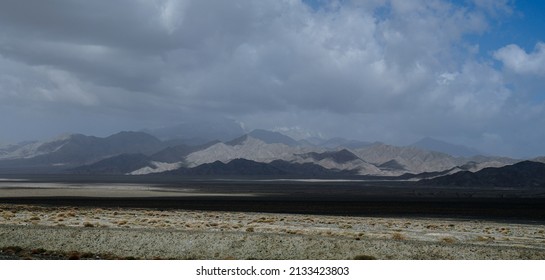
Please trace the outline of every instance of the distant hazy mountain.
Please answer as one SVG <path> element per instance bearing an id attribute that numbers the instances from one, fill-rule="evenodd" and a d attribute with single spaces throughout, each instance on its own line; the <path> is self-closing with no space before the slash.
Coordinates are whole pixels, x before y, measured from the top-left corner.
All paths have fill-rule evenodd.
<path id="1" fill-rule="evenodd" d="M 305 147 L 295 147 L 280 143 L 275 143 L 269 144 L 259 139 L 257 139 L 248 135 L 246 135 L 225 143 L 218 143 L 207 148 L 190 154 L 186 157 L 186 161 L 190 167 L 206 163 L 211 163 L 219 160 L 220 161 L 226 163 L 234 159 L 242 158 L 258 162 L 270 162 L 279 159 L 289 161 L 294 158 L 294 154 L 299 154 L 314 151 L 313 149 Z"/>
<path id="2" fill-rule="evenodd" d="M 172 163 L 185 161 L 185 157 L 191 153 L 204 149 L 221 142 L 217 141 L 213 141 L 204 144 L 198 145 L 194 145 L 192 146 L 183 144 L 181 145 L 177 145 L 172 147 L 168 147 L 150 156 L 150 159 L 154 161 L 161 162 Z"/>
<path id="3" fill-rule="evenodd" d="M 274 132 L 260 129 L 256 129 L 249 133 L 248 135 L 252 137 L 260 140 L 268 144 L 272 144 L 276 143 L 283 144 L 290 146 L 297 146 L 301 144 L 297 141 L 289 137 L 278 132 Z"/>
<path id="4" fill-rule="evenodd" d="M 306 158 L 312 158 L 313 160 L 320 161 L 325 159 L 329 159 L 337 163 L 343 164 L 351 161 L 361 159 L 351 152 L 345 149 L 343 149 L 339 151 L 329 151 L 321 153 L 312 152 L 300 155 L 301 157 Z"/>
<path id="5" fill-rule="evenodd" d="M 400 171 L 407 171 L 406 167 L 402 164 L 397 161 L 398 160 L 393 159 L 378 165 L 379 168 L 383 170 Z"/>
<path id="6" fill-rule="evenodd" d="M 545 163 L 545 156 L 541 157 L 537 157 L 531 160 L 537 162 Z"/>
<path id="7" fill-rule="evenodd" d="M 489 167 L 501 167 L 518 161 L 514 159 L 488 156 L 456 157 L 448 154 L 412 146 L 400 147 L 377 143 L 372 144 L 336 138 L 323 142 L 324 146 L 315 145 L 311 143 L 304 144 L 280 133 L 263 130 L 254 130 L 248 134 L 223 142 L 215 141 L 199 145 L 188 145 L 186 140 L 174 139 L 162 141 L 151 135 L 143 132 L 121 132 L 104 138 L 77 134 L 66 136 L 48 142 L 29 142 L 0 148 L 0 173 L 22 173 L 63 172 L 67 170 L 78 173 L 109 174 L 146 174 L 185 169 L 205 173 L 206 168 L 213 170 L 218 167 L 235 168 L 247 166 L 248 170 L 256 169 L 256 172 L 274 173 L 275 168 L 291 174 L 327 174 L 332 171 L 336 174 L 398 176 L 408 173 L 415 174 L 425 173 L 431 176 L 464 171 L 476 171 Z M 242 159 L 252 162 L 234 161 Z M 222 171 L 208 171 L 220 174 Z"/>
<path id="8" fill-rule="evenodd" d="M 124 154 L 112 157 L 88 165 L 84 165 L 70 170 L 70 173 L 83 174 L 126 174 L 131 172 L 142 168 L 150 164 L 151 161 L 149 157 L 142 154 Z"/>
<path id="9" fill-rule="evenodd" d="M 140 174 L 159 173 L 180 168 L 185 161 L 185 156 L 191 153 L 208 147 L 217 143 L 216 141 L 197 146 L 177 145 L 173 147 L 167 147 L 149 156 L 141 154 L 122 154 L 107 158 L 91 164 L 81 166 L 70 171 L 74 173 L 82 173 L 97 174 L 101 173 L 112 174 Z"/>
<path id="10" fill-rule="evenodd" d="M 310 137 L 300 140 L 300 142 L 306 143 L 312 146 L 318 146 L 325 141 L 328 141 L 321 138 L 314 136 L 312 137 Z"/>
<path id="11" fill-rule="evenodd" d="M 464 163 L 464 162 L 457 159 L 447 154 L 426 150 L 414 147 L 400 147 L 388 145 L 381 143 L 377 143 L 363 148 L 352 150 L 356 155 L 365 160 L 378 166 L 382 166 L 389 169 L 401 169 L 415 174 L 425 172 L 434 172 L 449 169 Z M 395 159 L 395 163 L 391 161 Z"/>
<path id="12" fill-rule="evenodd" d="M 51 141 L 39 143 L 32 143 L 22 147 L 15 151 L 3 160 L 0 160 L 0 169 L 28 169 L 29 172 L 35 167 L 59 169 L 62 168 L 69 168 L 80 165 L 89 164 L 110 157 L 114 155 L 136 153 L 149 154 L 156 152 L 164 147 L 162 142 L 156 138 L 148 134 L 140 132 L 122 132 L 103 138 L 78 134 L 71 135 Z"/>
<path id="13" fill-rule="evenodd" d="M 345 149 L 335 151 L 313 152 L 302 154 L 296 154 L 292 162 L 305 163 L 312 163 L 329 169 L 344 170 L 363 175 L 392 175 L 390 171 L 386 173 L 376 166 L 360 158 L 353 153 Z"/>
<path id="14" fill-rule="evenodd" d="M 35 154 L 37 149 L 40 145 L 42 144 L 36 141 L 27 141 L 16 144 L 12 144 L 3 146 L 0 146 L 0 159 L 25 158 L 24 157 Z"/>
<path id="15" fill-rule="evenodd" d="M 190 168 L 203 164 L 214 162 L 218 160 L 224 163 L 240 158 L 259 162 L 268 163 L 277 160 L 281 160 L 294 163 L 312 163 L 330 169 L 356 171 L 362 175 L 372 175 L 397 176 L 406 173 L 439 172 L 452 169 L 469 163 L 473 163 L 465 169 L 459 168 L 454 171 L 469 170 L 473 171 L 492 166 L 496 167 L 511 164 L 516 160 L 480 156 L 468 159 L 454 157 L 450 155 L 438 152 L 426 150 L 414 147 L 399 147 L 378 143 L 366 146 L 362 148 L 350 150 L 345 149 L 337 150 L 328 150 L 324 148 L 313 146 L 291 146 L 281 143 L 267 143 L 251 136 L 246 135 L 224 143 L 218 143 L 207 148 L 190 154 L 186 158 L 186 162 Z"/>
<path id="16" fill-rule="evenodd" d="M 322 147 L 329 148 L 336 148 L 341 147 L 353 149 L 361 148 L 367 146 L 371 145 L 373 143 L 363 141 L 355 140 L 350 140 L 338 137 L 337 137 L 326 140 L 318 141 L 317 145 Z"/>
<path id="17" fill-rule="evenodd" d="M 457 145 L 446 142 L 428 137 L 426 137 L 409 146 L 411 146 L 427 150 L 440 152 L 451 155 L 457 157 L 469 157 L 478 155 L 483 154 L 475 149 L 471 148 L 461 145 Z"/>
<path id="18" fill-rule="evenodd" d="M 502 187 L 511 187 L 515 188 L 528 187 L 545 187 L 545 164 L 543 163 L 530 161 L 524 161 L 515 164 L 497 168 L 486 168 L 474 173 L 473 172 L 465 171 L 432 179 L 422 181 L 422 184 L 444 186 L 460 186 L 475 187 L 479 186 Z"/>
<path id="19" fill-rule="evenodd" d="M 245 133 L 240 124 L 232 120 L 226 119 L 215 119 L 213 120 L 190 120 L 177 125 L 154 129 L 149 129 L 144 131 L 162 140 L 177 139 L 185 139 L 191 141 L 186 144 L 193 144 L 191 145 L 202 144 L 216 140 L 227 141 L 240 136 Z"/>

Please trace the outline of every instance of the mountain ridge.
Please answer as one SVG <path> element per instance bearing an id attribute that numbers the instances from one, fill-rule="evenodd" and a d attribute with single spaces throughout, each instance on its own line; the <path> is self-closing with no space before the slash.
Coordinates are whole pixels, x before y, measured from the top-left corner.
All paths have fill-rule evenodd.
<path id="1" fill-rule="evenodd" d="M 447 154 L 456 157 L 470 157 L 480 155 L 484 154 L 483 153 L 473 148 L 467 147 L 462 145 L 458 145 L 450 143 L 440 140 L 429 137 L 426 137 L 410 145 L 411 146 L 427 150 L 439 152 Z"/>
<path id="2" fill-rule="evenodd" d="M 486 187 L 505 187 L 510 188 L 533 187 L 545 187 L 545 163 L 530 161 L 523 161 L 515 164 L 497 168 L 486 168 L 476 172 L 464 171 L 449 175 L 439 177 L 432 179 L 426 179 L 420 182 L 424 185 L 449 186 L 477 187 L 481 186 Z"/>
<path id="3" fill-rule="evenodd" d="M 117 172 L 127 174 L 140 174 L 159 173 L 180 168 L 190 168 L 219 161 L 226 164 L 236 159 L 243 159 L 261 163 L 271 163 L 278 160 L 300 165 L 311 164 L 330 170 L 337 170 L 359 175 L 384 176 L 400 176 L 406 174 L 440 174 L 467 171 L 476 171 L 489 167 L 500 167 L 520 161 L 508 158 L 484 156 L 459 157 L 411 146 L 400 147 L 377 142 L 353 148 L 338 146 L 334 148 L 326 148 L 310 143 L 304 144 L 280 133 L 263 130 L 253 130 L 251 132 L 225 142 L 214 141 L 199 145 L 187 145 L 185 140 L 175 139 L 163 141 L 153 136 L 143 132 L 124 131 L 105 137 L 99 137 L 76 134 L 65 136 L 46 142 L 30 142 L 15 146 L 10 146 L 0 149 L 0 172 L 46 170 L 53 172 L 69 171 L 77 167 L 88 172 Z M 339 138 L 334 141 L 341 142 L 345 139 Z"/>

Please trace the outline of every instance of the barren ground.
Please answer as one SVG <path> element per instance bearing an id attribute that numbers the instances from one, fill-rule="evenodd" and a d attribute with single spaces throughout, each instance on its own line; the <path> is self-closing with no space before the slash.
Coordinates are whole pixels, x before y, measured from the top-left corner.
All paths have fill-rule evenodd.
<path id="1" fill-rule="evenodd" d="M 0 204 L 0 248 L 16 246 L 29 250 L 39 251 L 77 252 L 149 259 L 156 258 L 195 259 L 343 259 L 366 258 L 389 259 L 545 259 L 545 227 L 541 224 L 529 224 L 494 221 L 424 218 L 396 218 L 362 217 L 210 211 L 162 210 L 127 208 L 116 208 L 39 206 Z"/>

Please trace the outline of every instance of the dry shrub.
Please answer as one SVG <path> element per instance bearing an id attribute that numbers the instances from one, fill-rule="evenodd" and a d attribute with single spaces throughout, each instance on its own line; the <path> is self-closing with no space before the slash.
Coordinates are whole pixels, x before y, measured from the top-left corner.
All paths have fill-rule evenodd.
<path id="1" fill-rule="evenodd" d="M 481 242 L 487 241 L 491 241 L 495 239 L 494 237 L 486 236 L 477 236 L 476 240 L 479 241 L 483 241 Z"/>
<path id="2" fill-rule="evenodd" d="M 246 230 L 246 232 L 253 232 L 256 230 L 252 227 L 248 227 Z"/>
<path id="3" fill-rule="evenodd" d="M 43 254 L 47 251 L 46 250 L 42 248 L 37 248 L 39 249 L 33 249 L 31 252 L 31 254 Z"/>
<path id="4" fill-rule="evenodd" d="M 455 243 L 457 240 L 455 238 L 451 237 L 445 237 L 441 239 L 442 242 L 450 244 Z"/>
<path id="5" fill-rule="evenodd" d="M 392 234 L 392 239 L 395 240 L 404 240 L 407 238 L 402 234 L 397 232 Z"/>
<path id="6" fill-rule="evenodd" d="M 8 254 L 16 254 L 24 250 L 21 247 L 17 246 L 9 246 L 7 247 L 1 248 L 0 251 L 1 251 Z"/>

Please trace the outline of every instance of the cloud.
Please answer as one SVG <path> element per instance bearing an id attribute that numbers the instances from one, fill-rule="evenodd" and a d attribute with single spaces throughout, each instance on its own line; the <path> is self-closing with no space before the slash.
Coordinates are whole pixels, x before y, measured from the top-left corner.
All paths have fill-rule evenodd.
<path id="1" fill-rule="evenodd" d="M 151 96 L 166 96 L 186 107 L 198 107 L 204 110 L 219 110 L 228 113 L 251 113 L 257 110 L 325 110 L 339 113 L 397 109 L 412 92 L 425 88 L 429 76 L 443 63 L 455 63 L 450 55 L 452 43 L 458 41 L 463 34 L 482 31 L 486 24 L 481 15 L 441 1 L 423 1 L 417 2 L 395 1 L 362 5 L 350 3 L 315 12 L 299 1 L 238 1 L 231 3 L 213 3 L 205 1 L 163 1 L 158 4 L 147 2 L 85 3 L 78 5 L 61 1 L 43 6 L 41 13 L 34 15 L 16 0 L 2 4 L 4 29 L 9 36 L 0 42 L 0 51 L 3 56 L 29 65 L 53 67 L 72 74 L 82 80 L 100 86 L 118 88 L 128 91 L 146 92 Z M 375 11 L 385 4 L 391 16 L 378 20 Z M 436 32 L 438 26 L 445 32 Z"/>
<path id="2" fill-rule="evenodd" d="M 512 13 L 512 2 L 477 0 L 471 2 L 379 0 L 373 1 L 326 1 L 310 6 L 298 0 L 274 0 L 192 1 L 188 0 L 140 1 L 24 1 L 0 1 L 0 108 L 35 108 L 45 119 L 61 111 L 72 119 L 71 127 L 77 127 L 78 113 L 86 115 L 83 124 L 95 115 L 133 127 L 174 123 L 188 117 L 229 117 L 245 123 L 248 128 L 296 128 L 310 135 L 339 136 L 396 142 L 411 141 L 426 135 L 458 138 L 462 142 L 480 141 L 484 132 L 508 138 L 507 128 L 494 125 L 513 107 L 529 108 L 528 102 L 519 98 L 515 91 L 524 91 L 521 84 L 512 85 L 505 72 L 495 69 L 489 58 L 476 57 L 475 46 L 469 47 L 465 39 L 469 35 L 478 36 L 488 31 L 493 18 Z M 539 43 L 531 54 L 513 44 L 495 52 L 493 57 L 503 62 L 505 70 L 522 74 L 543 75 L 544 46 Z M 9 118 L 7 109 L 0 117 Z M 510 118 L 522 119 L 522 113 Z"/>
<path id="3" fill-rule="evenodd" d="M 545 76 L 545 43 L 539 42 L 535 45 L 535 49 L 530 53 L 528 53 L 517 45 L 513 44 L 508 45 L 494 52 L 494 58 L 502 62 L 505 68 L 518 74 L 526 75 Z"/>
<path id="4" fill-rule="evenodd" d="M 495 17 L 505 15 L 511 15 L 513 12 L 513 7 L 514 1 L 510 0 L 473 0 L 473 2 L 477 7 L 481 9 L 485 12 Z"/>

